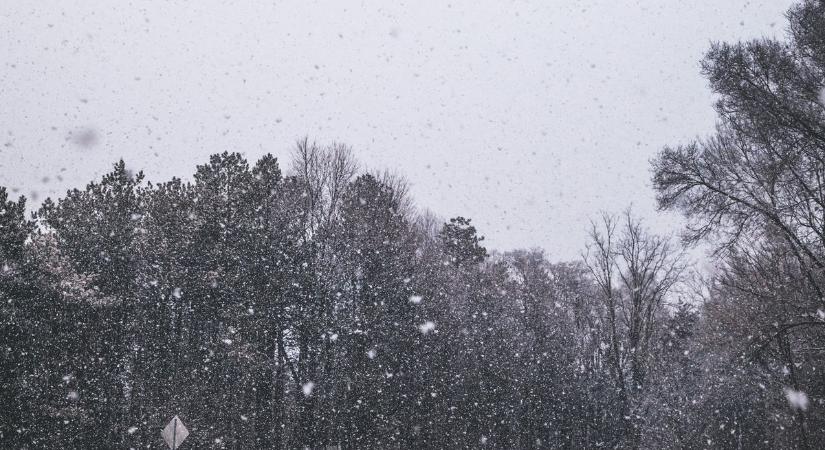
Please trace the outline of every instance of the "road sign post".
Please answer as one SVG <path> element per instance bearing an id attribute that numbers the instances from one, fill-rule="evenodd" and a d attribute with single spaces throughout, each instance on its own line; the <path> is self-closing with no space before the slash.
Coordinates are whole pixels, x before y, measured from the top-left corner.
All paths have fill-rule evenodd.
<path id="1" fill-rule="evenodd" d="M 165 442 L 170 448 L 172 450 L 176 450 L 180 444 L 182 444 L 189 434 L 188 430 L 176 414 L 162 431 L 161 434 Z"/>

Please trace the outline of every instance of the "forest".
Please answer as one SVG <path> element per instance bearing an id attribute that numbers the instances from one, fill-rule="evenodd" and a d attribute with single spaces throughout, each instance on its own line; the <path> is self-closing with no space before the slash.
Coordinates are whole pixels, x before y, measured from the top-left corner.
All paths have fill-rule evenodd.
<path id="1" fill-rule="evenodd" d="M 36 206 L 0 187 L 0 448 L 162 448 L 161 429 L 177 414 L 191 433 L 180 448 L 634 448 L 817 448 L 825 436 L 825 1 L 805 0 L 788 11 L 787 39 L 712 44 L 700 66 L 714 96 L 718 127 L 712 135 L 661 149 L 649 167 L 659 209 L 683 214 L 686 226 L 667 236 L 656 234 L 629 208 L 621 215 L 595 212 L 579 261 L 553 262 L 538 248 L 500 252 L 489 249 L 469 217 L 439 218 L 412 200 L 406 179 L 395 173 L 364 170 L 349 146 L 300 140 L 287 162 L 268 155 L 249 162 L 241 152 L 219 152 L 197 167 L 193 176 L 155 183 L 120 160 L 100 179 Z M 704 269 L 691 263 L 690 253 L 698 246 L 709 249 Z"/>

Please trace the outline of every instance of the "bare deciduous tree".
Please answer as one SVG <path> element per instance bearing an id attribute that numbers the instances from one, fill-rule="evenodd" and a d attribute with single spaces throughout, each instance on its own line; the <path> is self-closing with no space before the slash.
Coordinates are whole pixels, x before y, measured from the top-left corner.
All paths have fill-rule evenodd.
<path id="1" fill-rule="evenodd" d="M 642 224 L 628 210 L 620 217 L 603 214 L 600 223 L 592 223 L 589 243 L 584 259 L 600 291 L 610 337 L 609 350 L 609 361 L 627 425 L 625 432 L 632 436 L 638 428 L 632 425 L 634 397 L 645 386 L 652 339 L 658 325 L 657 321 L 666 297 L 673 289 L 685 268 L 682 253 L 673 246 L 668 238 L 653 235 L 643 228 Z M 631 438 L 630 442 L 638 444 L 638 440 Z"/>

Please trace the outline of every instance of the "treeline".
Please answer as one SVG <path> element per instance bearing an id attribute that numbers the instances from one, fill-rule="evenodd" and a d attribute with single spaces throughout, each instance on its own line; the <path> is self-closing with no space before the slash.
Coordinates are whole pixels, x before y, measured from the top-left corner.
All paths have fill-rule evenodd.
<path id="1" fill-rule="evenodd" d="M 287 172 L 268 154 L 252 164 L 237 152 L 215 155 L 187 181 L 149 182 L 120 162 L 102 179 L 27 213 L 25 199 L 14 200 L 0 187 L 0 441 L 3 448 L 158 448 L 162 426 L 177 413 L 192 433 L 182 448 L 733 448 L 810 448 L 825 439 L 825 272 L 825 2 L 807 0 L 789 11 L 789 40 L 713 45 L 702 66 L 718 99 L 719 127 L 713 136 L 682 146 L 663 149 L 651 164 L 660 207 L 683 212 L 688 220 L 683 242 L 706 242 L 713 246 L 712 269 L 701 276 L 687 267 L 682 242 L 651 234 L 632 214 L 604 215 L 593 223 L 580 261 L 553 264 L 537 249 L 489 255 L 471 220 L 459 217 L 442 222 L 415 208 L 400 177 L 362 171 L 346 146 L 298 143 Z"/>

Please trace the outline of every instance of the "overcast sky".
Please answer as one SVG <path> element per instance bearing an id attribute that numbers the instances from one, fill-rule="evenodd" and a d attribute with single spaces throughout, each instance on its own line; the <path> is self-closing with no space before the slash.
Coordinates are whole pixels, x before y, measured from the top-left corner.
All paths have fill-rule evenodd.
<path id="1" fill-rule="evenodd" d="M 470 216 L 493 249 L 542 246 L 553 260 L 576 258 L 584 244 L 587 221 L 601 210 L 618 211 L 630 204 L 658 231 L 677 230 L 681 220 L 656 214 L 647 161 L 665 144 L 678 144 L 713 131 L 712 97 L 699 71 L 699 61 L 712 40 L 736 41 L 763 36 L 784 37 L 788 0 L 592 1 L 481 1 L 477 0 L 388 2 L 304 1 L 48 1 L 4 0 L 0 10 L 0 183 L 38 201 L 102 176 L 121 156 L 132 169 L 143 169 L 151 181 L 164 181 L 175 175 L 187 179 L 210 154 L 226 150 L 243 152 L 251 162 L 268 152 L 285 161 L 297 138 L 306 135 L 322 144 L 334 141 L 350 144 L 366 168 L 396 170 L 410 179 L 416 203 L 443 217 Z"/>

